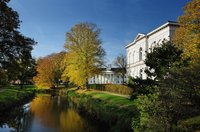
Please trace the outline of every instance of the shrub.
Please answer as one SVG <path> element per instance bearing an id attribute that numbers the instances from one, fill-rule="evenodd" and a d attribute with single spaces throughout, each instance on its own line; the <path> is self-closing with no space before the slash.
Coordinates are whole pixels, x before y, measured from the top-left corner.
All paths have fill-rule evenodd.
<path id="1" fill-rule="evenodd" d="M 133 93 L 133 89 L 129 87 L 124 85 L 111 84 L 107 84 L 103 86 L 105 86 L 105 91 L 107 91 L 121 94 L 126 95 L 131 95 Z"/>
<path id="2" fill-rule="evenodd" d="M 111 84 L 91 84 L 88 86 L 92 89 L 94 89 L 98 90 L 111 92 L 125 95 L 131 95 L 133 93 L 133 89 L 125 85 Z"/>
<path id="3" fill-rule="evenodd" d="M 93 89 L 100 90 L 104 91 L 105 90 L 105 86 L 102 84 L 91 84 L 90 83 L 89 88 Z"/>
<path id="4" fill-rule="evenodd" d="M 136 93 L 140 95 L 143 94 L 149 94 L 150 92 L 149 87 L 153 86 L 155 85 L 155 81 L 154 81 L 150 79 L 145 79 L 144 81 L 144 79 L 129 77 L 128 82 L 128 87 L 130 87 L 134 89 L 134 93 L 136 94 Z"/>

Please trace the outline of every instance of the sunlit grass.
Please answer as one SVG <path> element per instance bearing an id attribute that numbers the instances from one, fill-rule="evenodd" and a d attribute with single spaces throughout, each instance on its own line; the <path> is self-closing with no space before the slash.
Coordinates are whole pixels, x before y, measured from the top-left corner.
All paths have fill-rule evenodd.
<path id="1" fill-rule="evenodd" d="M 28 88 L 19 89 L 21 88 L 18 86 L 11 86 L 3 87 L 5 88 L 1 89 L 0 94 L 0 102 L 1 108 L 0 106 L 0 111 L 6 110 L 6 108 L 10 108 L 10 107 L 14 106 L 19 103 L 23 100 L 30 97 L 34 93 L 35 89 L 33 85 L 29 85 L 25 86 Z"/>
<path id="2" fill-rule="evenodd" d="M 131 130 L 131 126 L 132 118 L 138 114 L 137 108 L 134 100 L 129 100 L 128 98 L 120 96 L 121 95 L 114 95 L 111 93 L 105 93 L 100 91 L 86 90 L 78 89 L 80 90 L 72 89 L 74 90 L 70 90 L 66 92 L 67 95 L 72 102 L 81 109 L 85 109 L 89 114 L 91 117 L 95 117 L 102 122 L 104 122 L 111 130 L 112 131 L 129 131 Z"/>
<path id="3" fill-rule="evenodd" d="M 92 98 L 100 99 L 101 100 L 111 104 L 121 106 L 119 107 L 130 106 L 134 106 L 134 102 L 124 97 L 119 96 L 110 94 L 108 93 L 104 93 L 96 91 L 84 90 L 77 90 L 76 93 L 80 94 L 84 94 L 92 96 Z"/>

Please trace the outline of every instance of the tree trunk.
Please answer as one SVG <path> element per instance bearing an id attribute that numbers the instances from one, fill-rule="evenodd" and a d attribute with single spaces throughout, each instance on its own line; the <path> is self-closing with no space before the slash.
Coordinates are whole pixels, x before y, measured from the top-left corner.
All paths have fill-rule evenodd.
<path id="1" fill-rule="evenodd" d="M 123 86 L 125 84 L 124 81 L 125 74 L 122 74 L 122 76 Z"/>
<path id="2" fill-rule="evenodd" d="M 23 89 L 24 81 L 22 78 L 20 81 L 20 89 Z"/>
<path id="3" fill-rule="evenodd" d="M 88 79 L 86 79 L 86 84 L 85 84 L 87 91 L 89 88 Z"/>

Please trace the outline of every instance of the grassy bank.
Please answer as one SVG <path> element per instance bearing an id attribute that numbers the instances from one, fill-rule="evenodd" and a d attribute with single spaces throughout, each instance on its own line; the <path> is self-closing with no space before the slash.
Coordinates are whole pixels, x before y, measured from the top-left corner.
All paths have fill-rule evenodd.
<path id="1" fill-rule="evenodd" d="M 11 110 L 16 106 L 22 104 L 26 101 L 27 101 L 35 95 L 35 92 L 36 90 L 34 86 L 28 86 L 22 89 L 21 89 L 17 86 L 11 86 L 7 87 L 3 88 L 5 89 L 1 89 L 0 94 L 0 116 L 9 110 Z"/>
<path id="2" fill-rule="evenodd" d="M 22 104 L 26 101 L 27 101 L 31 98 L 34 97 L 35 93 L 45 93 L 52 94 L 58 92 L 58 90 L 54 89 L 38 89 L 36 86 L 32 85 L 25 85 L 23 89 L 19 89 L 21 88 L 18 86 L 9 86 L 5 87 L 2 89 L 0 89 L 0 114 L 9 109 L 11 109 L 16 106 Z"/>
<path id="3" fill-rule="evenodd" d="M 101 123 L 105 125 L 111 131 L 132 131 L 131 128 L 132 117 L 138 114 L 136 107 L 133 101 L 131 101 L 128 99 L 123 97 L 112 95 L 106 93 L 102 93 L 95 91 L 91 91 L 79 90 L 71 89 L 66 92 L 69 98 L 77 107 L 80 111 L 84 111 L 85 112 L 93 119 L 97 120 Z"/>
<path id="4" fill-rule="evenodd" d="M 200 129 L 200 115 L 198 116 L 193 117 L 183 120 L 179 121 L 178 124 L 178 128 L 182 131 L 199 131 Z"/>

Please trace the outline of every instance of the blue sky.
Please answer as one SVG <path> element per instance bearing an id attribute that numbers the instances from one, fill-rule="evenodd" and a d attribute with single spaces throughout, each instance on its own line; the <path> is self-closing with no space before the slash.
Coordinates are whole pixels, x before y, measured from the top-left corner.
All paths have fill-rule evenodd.
<path id="1" fill-rule="evenodd" d="M 69 31 L 72 26 L 80 22 L 91 22 L 96 24 L 101 30 L 101 35 L 102 43 L 107 55 L 106 56 L 108 63 L 111 63 L 115 57 L 121 53 L 125 53 L 124 46 L 130 42 L 134 39 L 138 32 L 146 33 L 163 24 L 169 20 L 176 21 L 178 16 L 182 15 L 183 11 L 183 8 L 189 0 L 12 0 L 9 4 L 12 8 L 18 12 L 20 16 L 20 20 L 22 21 L 20 30 L 23 34 L 27 36 L 35 39 L 38 43 L 34 48 L 32 53 L 34 57 L 41 57 L 46 55 L 64 50 L 64 45 L 66 38 L 65 34 Z"/>

